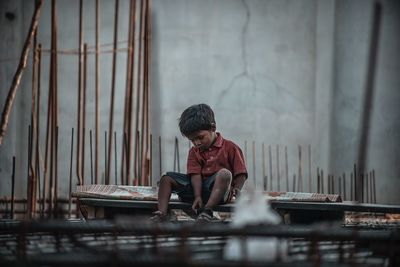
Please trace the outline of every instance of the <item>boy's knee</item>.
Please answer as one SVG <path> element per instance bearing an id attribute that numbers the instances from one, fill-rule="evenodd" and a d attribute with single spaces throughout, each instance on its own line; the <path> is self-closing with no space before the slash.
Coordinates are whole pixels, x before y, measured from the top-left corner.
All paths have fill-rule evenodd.
<path id="1" fill-rule="evenodd" d="M 222 181 L 229 182 L 232 180 L 232 174 L 228 169 L 224 168 L 222 168 L 222 169 L 218 171 L 217 177 Z"/>
<path id="2" fill-rule="evenodd" d="M 160 179 L 159 183 L 160 185 L 166 183 L 172 183 L 173 179 L 169 176 L 167 175 L 163 175 Z"/>

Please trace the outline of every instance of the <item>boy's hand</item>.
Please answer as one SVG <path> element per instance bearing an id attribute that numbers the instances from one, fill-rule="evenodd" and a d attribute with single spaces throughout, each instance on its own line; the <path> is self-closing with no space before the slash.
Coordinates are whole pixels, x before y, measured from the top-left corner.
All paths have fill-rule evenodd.
<path id="1" fill-rule="evenodd" d="M 196 196 L 193 202 L 192 209 L 196 211 L 198 209 L 202 208 L 203 206 L 202 198 L 199 195 L 197 198 Z"/>

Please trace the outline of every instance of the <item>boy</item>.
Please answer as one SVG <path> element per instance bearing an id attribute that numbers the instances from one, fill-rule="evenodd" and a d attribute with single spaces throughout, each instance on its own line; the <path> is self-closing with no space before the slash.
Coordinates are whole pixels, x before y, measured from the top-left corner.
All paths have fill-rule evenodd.
<path id="1" fill-rule="evenodd" d="M 179 120 L 179 126 L 181 133 L 191 141 L 193 145 L 189 151 L 187 163 L 187 174 L 183 174 L 174 172 L 168 172 L 160 178 L 158 197 L 158 211 L 154 212 L 150 220 L 157 221 L 164 221 L 168 220 L 168 204 L 172 192 L 176 192 L 182 201 L 192 203 L 192 209 L 196 211 L 201 211 L 197 219 L 199 221 L 211 221 L 213 218 L 213 210 L 214 206 L 231 201 L 232 197 L 238 197 L 245 181 L 247 178 L 247 172 L 243 155 L 241 149 L 231 141 L 224 139 L 221 134 L 216 132 L 216 125 L 213 111 L 207 104 L 199 104 L 188 107 L 182 114 Z"/>

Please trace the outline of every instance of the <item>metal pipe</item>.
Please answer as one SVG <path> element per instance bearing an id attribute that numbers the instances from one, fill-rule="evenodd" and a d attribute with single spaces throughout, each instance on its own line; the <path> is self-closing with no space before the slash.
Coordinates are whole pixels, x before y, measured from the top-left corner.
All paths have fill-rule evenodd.
<path id="1" fill-rule="evenodd" d="M 15 98 L 16 92 L 19 86 L 21 80 L 22 74 L 27 65 L 27 61 L 30 47 L 36 31 L 37 30 L 40 13 L 44 0 L 39 0 L 36 4 L 34 13 L 31 20 L 30 27 L 28 31 L 28 34 L 25 40 L 19 63 L 10 88 L 2 114 L 0 132 L 0 145 L 1 145 L 7 128 L 9 117 L 13 103 Z"/>

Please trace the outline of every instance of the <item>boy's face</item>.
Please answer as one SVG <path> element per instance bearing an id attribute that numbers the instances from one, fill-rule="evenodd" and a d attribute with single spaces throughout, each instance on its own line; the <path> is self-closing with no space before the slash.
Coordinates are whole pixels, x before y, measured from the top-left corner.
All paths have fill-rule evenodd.
<path id="1" fill-rule="evenodd" d="M 200 150 L 204 150 L 207 149 L 212 145 L 216 138 L 216 134 L 215 130 L 201 130 L 188 135 L 187 137 L 192 143 L 196 148 L 197 146 Z"/>

